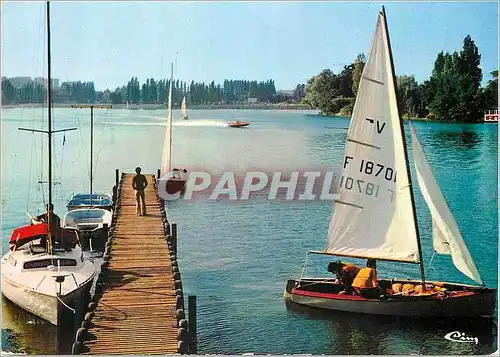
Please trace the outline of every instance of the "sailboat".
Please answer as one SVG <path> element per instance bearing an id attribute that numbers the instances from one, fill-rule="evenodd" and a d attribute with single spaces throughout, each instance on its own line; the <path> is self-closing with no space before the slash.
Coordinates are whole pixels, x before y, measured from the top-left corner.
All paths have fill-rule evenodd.
<path id="1" fill-rule="evenodd" d="M 165 134 L 163 153 L 161 172 L 162 178 L 166 175 L 169 176 L 166 180 L 165 185 L 165 189 L 167 193 L 172 195 L 177 193 L 184 194 L 187 178 L 187 170 L 185 169 L 181 171 L 179 169 L 171 167 L 172 137 L 172 97 L 173 75 L 173 62 L 171 65 L 171 76 L 169 89 L 168 106 L 168 113 Z"/>
<path id="2" fill-rule="evenodd" d="M 1 289 L 4 296 L 15 304 L 27 311 L 55 325 L 59 323 L 59 307 L 65 305 L 69 307 L 73 304 L 75 299 L 88 294 L 95 275 L 95 268 L 93 263 L 84 259 L 78 238 L 78 234 L 75 230 L 60 228 L 50 222 L 51 216 L 47 214 L 48 222 L 25 226 L 14 229 L 9 241 L 10 249 L 2 258 L 1 263 L 2 271 L 1 275 L 2 280 Z M 52 130 L 52 112 L 50 37 L 50 6 L 47 0 L 48 87 L 48 131 L 19 128 L 26 131 L 41 132 L 48 134 L 48 206 L 52 205 L 52 133 L 75 129 Z"/>
<path id="3" fill-rule="evenodd" d="M 348 133 L 339 190 L 340 196 L 335 200 L 325 250 L 307 253 L 418 264 L 420 268 L 421 279 L 379 279 L 378 286 L 382 289 L 375 295 L 349 294 L 336 279 L 304 278 L 288 280 L 283 298 L 294 303 L 319 308 L 359 313 L 404 316 L 465 317 L 490 316 L 494 314 L 496 291 L 485 286 L 436 181 L 414 130 L 411 130 L 414 158 L 419 185 L 432 216 L 434 250 L 441 254 L 451 254 L 454 265 L 462 273 L 477 282 L 480 286 L 426 280 L 405 139 L 403 123 L 399 115 L 397 104 L 395 75 L 384 7 L 379 14 L 367 62 L 362 75 Z M 405 284 L 409 289 L 401 289 Z"/>
<path id="4" fill-rule="evenodd" d="M 112 198 L 109 194 L 97 193 L 93 192 L 93 136 L 94 132 L 93 127 L 93 116 L 94 108 L 112 108 L 108 105 L 99 105 L 91 104 L 89 105 L 72 105 L 73 108 L 90 108 L 90 186 L 89 193 L 79 193 L 71 197 L 67 205 L 68 211 L 64 216 L 62 223 L 63 227 L 76 229 L 79 233 L 82 240 L 82 245 L 86 248 L 90 247 L 103 246 L 107 237 L 108 230 L 111 224 L 112 218 L 112 214 L 111 210 L 112 204 Z"/>
<path id="5" fill-rule="evenodd" d="M 184 120 L 188 120 L 189 118 L 187 114 L 186 97 L 184 96 L 182 101 L 181 108 L 183 114 L 183 118 Z"/>

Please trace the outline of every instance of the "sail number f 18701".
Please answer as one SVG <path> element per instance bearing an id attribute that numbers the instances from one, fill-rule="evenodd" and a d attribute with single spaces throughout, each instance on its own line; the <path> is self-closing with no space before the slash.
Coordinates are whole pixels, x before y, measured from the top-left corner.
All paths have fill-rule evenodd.
<path id="1" fill-rule="evenodd" d="M 367 160 L 361 160 L 360 169 L 359 167 L 359 172 L 364 173 L 368 175 L 372 175 L 376 177 L 384 177 L 388 181 L 395 183 L 397 178 L 397 172 L 390 167 Z M 344 162 L 344 170 L 351 159 L 355 158 L 351 156 L 346 156 Z"/>

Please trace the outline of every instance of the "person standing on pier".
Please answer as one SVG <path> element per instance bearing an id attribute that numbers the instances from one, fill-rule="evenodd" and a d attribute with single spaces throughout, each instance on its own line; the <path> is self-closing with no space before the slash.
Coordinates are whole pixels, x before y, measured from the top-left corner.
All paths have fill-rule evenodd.
<path id="1" fill-rule="evenodd" d="M 136 194 L 136 214 L 138 215 L 145 216 L 146 214 L 145 193 L 145 189 L 148 184 L 147 180 L 145 176 L 141 174 L 141 167 L 135 168 L 136 174 L 133 179 L 132 184 L 134 190 Z"/>

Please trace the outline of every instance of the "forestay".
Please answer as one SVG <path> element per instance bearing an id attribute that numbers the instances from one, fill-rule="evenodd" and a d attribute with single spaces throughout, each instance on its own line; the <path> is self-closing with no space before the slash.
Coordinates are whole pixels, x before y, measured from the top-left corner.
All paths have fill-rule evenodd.
<path id="1" fill-rule="evenodd" d="M 408 177 L 407 162 L 400 120 L 398 111 L 387 31 L 383 15 L 380 12 L 367 62 L 364 68 L 348 133 L 339 190 L 340 196 L 334 203 L 334 211 L 330 223 L 326 253 L 348 256 L 366 257 L 418 263 L 418 237 L 412 202 L 412 194 Z"/>
<path id="2" fill-rule="evenodd" d="M 166 173 L 171 171 L 171 157 L 172 135 L 172 94 L 173 72 L 173 65 L 172 63 L 171 73 L 171 77 L 169 89 L 168 106 L 168 113 L 166 125 L 164 142 L 162 162 L 161 171 L 162 176 Z"/>
<path id="3" fill-rule="evenodd" d="M 431 213 L 433 230 L 433 242 L 434 248 L 437 253 L 451 255 L 454 264 L 460 271 L 470 278 L 481 284 L 483 283 L 479 273 L 463 239 L 452 213 L 450 210 L 435 178 L 433 172 L 413 127 L 410 123 L 414 160 L 419 186 L 425 201 Z"/>

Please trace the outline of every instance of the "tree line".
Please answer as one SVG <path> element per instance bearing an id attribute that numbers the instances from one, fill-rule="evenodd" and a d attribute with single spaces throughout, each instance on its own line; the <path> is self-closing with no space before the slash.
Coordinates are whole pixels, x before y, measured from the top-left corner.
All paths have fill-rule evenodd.
<path id="1" fill-rule="evenodd" d="M 114 90 L 96 91 L 94 82 L 63 82 L 60 88 L 53 88 L 54 103 L 82 103 L 141 104 L 166 104 L 168 99 L 170 80 L 149 78 L 142 85 L 136 77 L 132 77 L 126 85 L 120 86 Z M 248 98 L 255 98 L 259 102 L 275 102 L 281 99 L 276 93 L 274 81 L 270 79 L 266 81 L 230 80 L 224 80 L 223 84 L 217 84 L 213 81 L 209 83 L 191 81 L 190 85 L 185 81 L 175 80 L 172 84 L 172 100 L 174 104 L 179 104 L 185 96 L 189 104 L 209 104 L 220 103 L 231 104 L 248 102 Z M 42 84 L 32 81 L 18 88 L 14 87 L 8 78 L 2 78 L 2 100 L 4 104 L 33 103 L 44 103 L 47 95 L 46 89 Z"/>
<path id="2" fill-rule="evenodd" d="M 472 38 L 468 35 L 464 38 L 462 51 L 450 54 L 442 52 L 438 53 L 430 79 L 418 84 L 414 76 L 403 75 L 397 77 L 397 85 L 400 113 L 403 117 L 418 118 L 424 117 L 444 121 L 457 121 L 476 122 L 482 119 L 484 110 L 494 109 L 498 108 L 498 70 L 490 72 L 491 78 L 483 89 L 480 84 L 483 77 L 480 62 L 481 56 Z M 352 112 L 359 82 L 366 60 L 364 55 L 360 53 L 352 64 L 344 66 L 343 70 L 336 74 L 331 69 L 326 69 L 317 75 L 312 77 L 307 83 L 303 102 L 327 115 L 343 114 L 349 116 Z"/>

